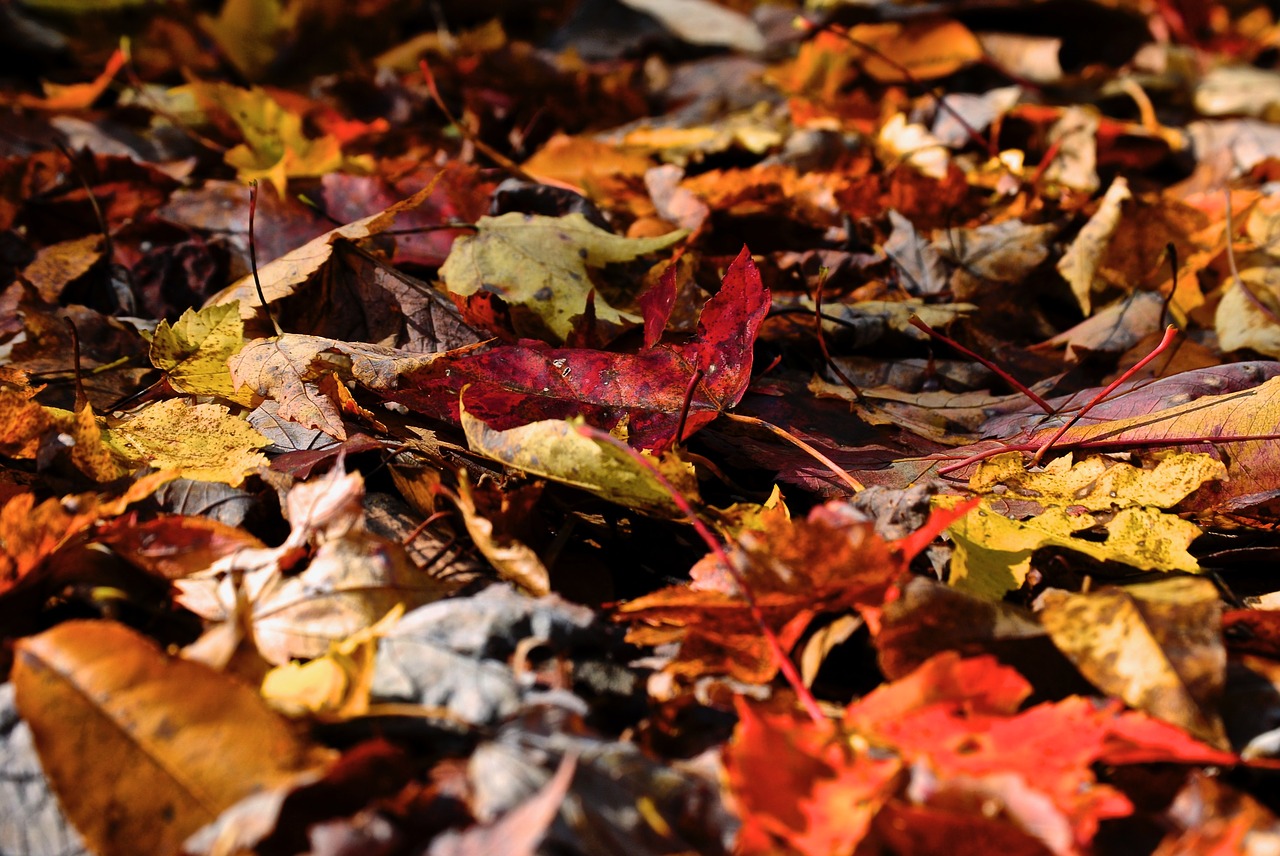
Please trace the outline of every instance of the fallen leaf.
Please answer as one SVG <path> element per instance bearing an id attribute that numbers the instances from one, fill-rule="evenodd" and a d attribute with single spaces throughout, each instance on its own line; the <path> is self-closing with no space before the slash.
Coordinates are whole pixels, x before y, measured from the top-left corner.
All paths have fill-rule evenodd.
<path id="1" fill-rule="evenodd" d="M 502 431 L 495 431 L 468 414 L 464 408 L 460 412 L 462 425 L 471 450 L 532 475 L 548 478 L 583 489 L 623 506 L 666 517 L 681 518 L 683 514 L 664 485 L 648 470 L 640 466 L 628 455 L 614 447 L 581 434 L 573 421 L 545 420 Z M 696 477 L 692 466 L 680 460 L 674 452 L 668 452 L 660 458 L 652 457 L 652 465 L 689 500 L 698 501 Z"/>
<path id="2" fill-rule="evenodd" d="M 1180 727 L 1209 744 L 1224 748 L 1229 746 L 1217 708 L 1226 681 L 1226 653 L 1220 631 L 1222 610 L 1216 586 L 1208 580 L 1181 577 L 1079 594 L 1045 592 L 1039 617 L 1056 645 L 1096 687 L 1136 708 Z"/>
<path id="3" fill-rule="evenodd" d="M 231 415 L 227 407 L 216 404 L 189 404 L 182 399 L 175 398 L 154 403 L 134 416 L 107 429 L 102 442 L 126 461 L 179 472 L 187 479 L 224 482 L 234 487 L 259 468 L 267 466 L 268 461 L 258 450 L 270 443 L 241 418 Z"/>
<path id="4" fill-rule="evenodd" d="M 1167 457 L 1155 470 L 1140 470 L 1121 463 L 1109 467 L 1098 457 L 1072 465 L 1067 457 L 1057 459 L 1042 473 L 1023 473 L 1021 455 L 1012 452 L 984 462 L 972 476 L 971 487 L 985 495 L 982 504 L 948 529 L 955 543 L 949 582 L 969 592 L 995 601 L 1024 583 L 1033 551 L 1052 545 L 1080 552 L 1102 561 L 1117 561 L 1148 570 L 1199 572 L 1199 564 L 1186 548 L 1202 532 L 1195 524 L 1159 510 L 1176 504 L 1206 481 L 1222 477 L 1224 467 L 1204 454 Z M 1040 510 L 1025 520 L 1013 519 L 999 512 L 1005 497 L 991 493 L 993 486 L 1006 482 L 1013 496 L 1027 495 Z M 1106 533 L 1102 541 L 1079 537 L 1086 531 L 1101 529 Z M 944 508 L 956 505 L 956 497 L 940 497 L 935 501 Z"/>
<path id="5" fill-rule="evenodd" d="M 188 308 L 173 326 L 166 320 L 161 320 L 152 337 L 150 355 L 151 363 L 166 373 L 169 383 L 176 391 L 197 394 L 217 395 L 223 398 L 234 398 L 236 386 L 233 382 L 228 367 L 228 360 L 240 351 L 243 344 L 243 321 L 240 315 L 238 303 L 233 301 L 227 304 L 210 306 L 197 312 Z"/>
<path id="6" fill-rule="evenodd" d="M 440 273 L 449 291 L 465 297 L 482 291 L 496 294 L 509 304 L 525 307 L 538 317 L 556 341 L 562 341 L 572 330 L 572 318 L 585 312 L 588 296 L 596 290 L 588 269 L 629 261 L 665 249 L 686 236 L 681 230 L 656 239 L 632 239 L 613 235 L 587 221 L 583 215 L 576 213 L 557 218 L 511 212 L 498 217 L 482 217 L 476 224 L 476 235 L 458 238 Z M 640 322 L 639 316 L 615 308 L 596 294 L 595 303 L 598 318 L 617 324 Z M 517 330 L 531 336 L 535 330 Z"/>
<path id="7" fill-rule="evenodd" d="M 526 591 L 536 596 L 547 595 L 550 591 L 549 572 L 535 551 L 524 544 L 500 531 L 493 521 L 477 512 L 469 483 L 463 478 L 459 484 L 456 504 L 463 517 L 464 524 L 479 550 L 503 579 L 516 583 Z"/>
<path id="8" fill-rule="evenodd" d="M 174 853 L 188 835 L 216 818 L 219 812 L 258 788 L 268 787 L 298 772 L 321 765 L 326 754 L 298 737 L 288 723 L 266 707 L 251 688 L 201 665 L 170 657 L 134 631 L 110 622 L 71 621 L 22 642 L 18 648 L 13 677 L 17 690 L 18 708 L 31 727 L 42 764 L 69 817 L 98 854 Z"/>
<path id="9" fill-rule="evenodd" d="M 570 348 L 554 349 L 538 343 L 498 346 L 479 353 L 440 355 L 425 367 L 404 372 L 392 381 L 370 389 L 424 414 L 458 423 L 460 391 L 468 386 L 473 415 L 497 431 L 545 419 L 564 419 L 580 415 L 591 425 L 610 431 L 624 424 L 631 444 L 643 449 L 660 449 L 689 436 L 737 403 L 748 387 L 754 337 L 769 306 L 769 291 L 763 287 L 758 270 L 745 247 L 728 269 L 719 292 L 704 306 L 695 339 L 683 345 L 662 343 L 637 355 Z M 683 422 L 683 434 L 674 436 Z"/>

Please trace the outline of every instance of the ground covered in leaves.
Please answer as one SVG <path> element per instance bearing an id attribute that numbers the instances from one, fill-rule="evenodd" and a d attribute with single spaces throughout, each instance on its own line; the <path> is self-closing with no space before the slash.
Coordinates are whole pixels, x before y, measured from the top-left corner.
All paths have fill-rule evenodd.
<path id="1" fill-rule="evenodd" d="M 1028 4 L 706 0 L 361 0 L 0 0 L 0 803 L 0 854 L 578 854 L 1275 853 L 1280 847 L 1280 503 L 1280 25 L 1273 5 L 1231 0 L 1059 0 Z"/>

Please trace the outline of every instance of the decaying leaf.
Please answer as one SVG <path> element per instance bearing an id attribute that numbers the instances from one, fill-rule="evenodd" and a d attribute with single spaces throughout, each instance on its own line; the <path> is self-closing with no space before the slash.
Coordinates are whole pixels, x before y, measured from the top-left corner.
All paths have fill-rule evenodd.
<path id="1" fill-rule="evenodd" d="M 1091 682 L 1110 695 L 1119 697 L 1135 708 L 1172 723 L 1212 745 L 1227 748 L 1227 740 L 1217 708 L 1226 678 L 1226 653 L 1220 631 L 1222 610 L 1216 586 L 1209 580 L 1181 577 L 1081 594 L 1046 592 L 1039 617 L 1052 639 Z"/>

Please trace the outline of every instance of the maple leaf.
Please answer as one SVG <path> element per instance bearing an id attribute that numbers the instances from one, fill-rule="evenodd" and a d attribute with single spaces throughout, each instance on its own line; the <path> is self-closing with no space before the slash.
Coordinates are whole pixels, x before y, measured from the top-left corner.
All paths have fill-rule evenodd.
<path id="1" fill-rule="evenodd" d="M 745 247 L 728 269 L 719 292 L 705 304 L 695 339 L 682 345 L 661 344 L 637 354 L 610 353 L 580 348 L 555 348 L 534 342 L 494 347 L 476 354 L 443 354 L 425 367 L 401 373 L 395 382 L 373 391 L 426 415 L 458 423 L 460 393 L 467 386 L 468 411 L 497 431 L 541 420 L 582 416 L 588 423 L 609 431 L 624 425 L 630 442 L 643 449 L 660 449 L 683 440 L 739 401 L 749 383 L 754 339 L 769 306 L 770 292 L 763 286 L 757 269 Z M 683 433 L 676 437 L 688 401 Z"/>
<path id="2" fill-rule="evenodd" d="M 1159 760 L 1176 763 L 1233 763 L 1236 756 L 1202 745 L 1176 729 L 1137 713 L 1122 712 L 1117 704 L 1098 705 L 1078 696 L 1017 711 L 1032 689 L 1019 673 L 988 656 L 964 659 L 949 651 L 930 659 L 905 678 L 880 687 L 847 708 L 840 728 L 798 717 L 794 711 L 772 712 L 765 706 L 738 698 L 740 722 L 724 754 L 733 793 L 744 809 L 739 845 L 743 852 L 847 853 L 869 836 L 874 816 L 892 799 L 919 806 L 945 805 L 957 795 L 984 796 L 971 801 L 975 836 L 987 824 L 1012 825 L 1056 854 L 1085 852 L 1102 820 L 1129 815 L 1134 806 L 1118 789 L 1097 782 L 1091 766 L 1096 763 L 1127 764 Z M 777 771 L 789 770 L 786 791 L 774 787 Z M 765 762 L 776 772 L 764 774 Z M 794 842 L 812 843 L 797 849 Z"/>
<path id="3" fill-rule="evenodd" d="M 166 373 L 169 383 L 176 391 L 232 398 L 236 389 L 226 362 L 243 347 L 243 321 L 240 315 L 238 302 L 232 301 L 226 304 L 210 306 L 198 311 L 187 309 L 174 325 L 162 319 L 153 335 L 149 354 L 152 364 Z"/>
<path id="4" fill-rule="evenodd" d="M 188 404 L 182 399 L 169 399 L 151 405 L 126 421 L 121 421 L 106 430 L 102 442 L 123 460 L 178 471 L 188 479 L 224 482 L 232 486 L 239 485 L 247 475 L 269 462 L 258 450 L 270 443 L 242 418 L 231 415 L 229 409 L 219 404 Z"/>
<path id="5" fill-rule="evenodd" d="M 263 179 L 272 183 L 280 196 L 284 196 L 288 179 L 322 175 L 345 168 L 360 169 L 371 164 L 343 157 L 341 142 L 331 136 L 311 138 L 303 133 L 301 116 L 284 108 L 265 91 L 256 87 L 248 90 L 226 84 L 199 83 L 190 85 L 197 99 L 219 109 L 235 123 L 244 141 L 224 154 L 226 164 L 237 169 L 239 177 L 246 182 Z"/>
<path id="6" fill-rule="evenodd" d="M 813 617 L 819 613 L 881 604 L 890 583 L 904 571 L 904 562 L 847 503 L 833 502 L 816 508 L 804 519 L 793 521 L 781 514 L 762 515 L 740 535 L 736 561 L 767 624 L 774 629 L 785 649 L 792 647 Z M 680 653 L 670 670 L 683 675 L 726 672 L 742 680 L 762 682 L 772 679 L 777 668 L 749 606 L 734 581 L 726 576 L 712 555 L 693 570 L 694 584 L 669 587 L 620 605 L 617 617 L 632 624 L 628 639 L 642 645 L 681 639 Z"/>
<path id="7" fill-rule="evenodd" d="M 1143 470 L 1124 464 L 1107 465 L 1100 457 L 1089 458 L 1072 466 L 1068 456 L 1056 460 L 1042 473 L 1025 473 L 1019 453 L 1009 453 L 981 463 L 971 479 L 970 488 L 987 495 L 982 504 L 948 529 L 956 545 L 951 567 L 951 584 L 993 600 L 1022 585 L 1034 550 L 1050 546 L 1064 547 L 1103 560 L 1118 561 L 1148 570 L 1197 572 L 1200 566 L 1186 549 L 1201 532 L 1198 526 L 1159 509 L 1172 507 L 1207 481 L 1222 478 L 1226 467 L 1204 454 L 1188 454 L 1166 457 L 1152 470 Z M 1016 497 L 1027 497 L 1036 512 L 1023 521 L 1002 513 L 998 508 Z M 1107 537 L 1100 542 L 1076 536 L 1094 528 L 1104 529 Z M 938 497 L 939 505 L 950 508 L 958 501 L 953 497 Z M 992 490 L 1003 483 L 1009 492 L 997 495 Z"/>
<path id="8" fill-rule="evenodd" d="M 498 217 L 483 217 L 476 223 L 476 235 L 457 238 L 440 274 L 450 292 L 466 297 L 482 291 L 499 295 L 505 302 L 532 310 L 556 341 L 563 341 L 573 329 L 573 318 L 586 311 L 588 298 L 595 290 L 587 269 L 629 261 L 669 247 L 688 233 L 679 230 L 658 238 L 634 239 L 614 235 L 587 221 L 579 212 L 556 218 L 512 212 Z M 641 319 L 632 313 L 620 311 L 596 295 L 594 302 L 597 318 L 615 324 L 638 323 Z M 516 330 L 530 336 L 534 331 Z"/>

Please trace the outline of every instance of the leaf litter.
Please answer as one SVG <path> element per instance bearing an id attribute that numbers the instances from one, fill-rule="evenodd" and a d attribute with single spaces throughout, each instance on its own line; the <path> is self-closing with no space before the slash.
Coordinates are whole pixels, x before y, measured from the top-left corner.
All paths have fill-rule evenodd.
<path id="1" fill-rule="evenodd" d="M 0 851 L 19 853 L 600 853 L 1269 852 L 1279 838 L 1280 664 L 1277 419 L 1277 16 L 1267 4 L 1069 2 L 997 9 L 789 0 L 566 0 L 541 4 L 221 2 L 186 11 L 169 4 L 20 3 L 0 9 L 2 27 L 20 30 L 0 79 L 0 628 Z"/>

